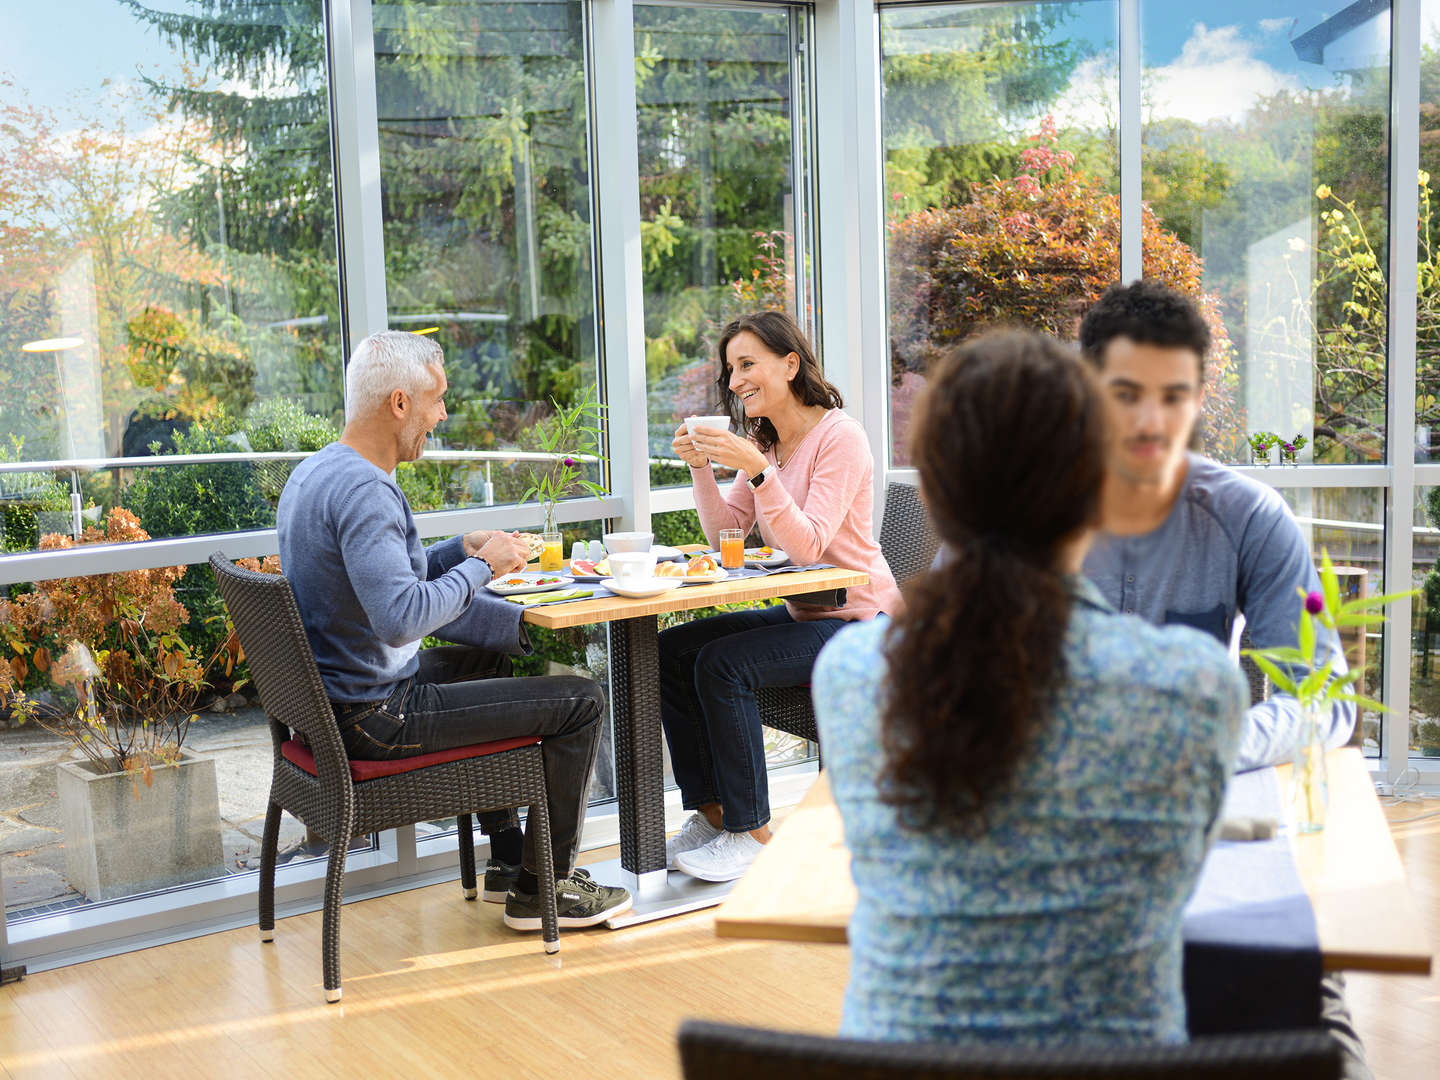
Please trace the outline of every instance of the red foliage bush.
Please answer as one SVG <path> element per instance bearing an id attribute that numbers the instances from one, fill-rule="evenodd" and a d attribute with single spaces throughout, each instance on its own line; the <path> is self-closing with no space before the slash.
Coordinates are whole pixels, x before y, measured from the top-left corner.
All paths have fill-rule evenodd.
<path id="1" fill-rule="evenodd" d="M 1083 312 L 1110 285 L 1120 279 L 1120 202 L 1097 179 L 1074 170 L 1073 154 L 1057 149 L 1054 125 L 1048 120 L 1022 155 L 1022 174 L 1012 179 L 972 184 L 972 201 L 962 206 L 921 210 L 890 222 L 888 248 L 891 391 L 913 388 L 913 375 L 923 375 L 934 360 L 965 339 L 994 326 L 1023 326 L 1073 341 Z M 1235 405 L 1236 352 L 1222 323 L 1219 298 L 1202 292 L 1202 259 L 1163 226 L 1147 205 L 1142 218 L 1143 272 L 1196 299 L 1209 323 L 1215 341 L 1207 361 L 1203 432 L 1206 451 L 1222 459 L 1239 460 L 1244 446 L 1243 418 Z M 903 428 L 896 418 L 894 464 L 906 464 Z"/>

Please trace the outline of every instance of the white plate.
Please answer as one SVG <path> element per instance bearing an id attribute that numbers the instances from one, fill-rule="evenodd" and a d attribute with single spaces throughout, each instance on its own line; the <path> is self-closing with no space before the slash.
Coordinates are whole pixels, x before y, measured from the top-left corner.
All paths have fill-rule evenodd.
<path id="1" fill-rule="evenodd" d="M 772 548 L 769 556 L 760 557 L 751 553 L 758 552 L 760 548 L 746 548 L 745 553 L 745 564 L 766 567 L 773 567 L 782 565 L 790 560 L 783 550 Z"/>
<path id="2" fill-rule="evenodd" d="M 675 579 L 686 585 L 693 585 L 715 583 L 725 580 L 729 576 L 728 571 L 723 568 L 718 568 L 712 573 L 705 576 L 686 575 Z"/>
<path id="3" fill-rule="evenodd" d="M 569 568 L 570 564 L 567 564 L 567 568 L 565 572 L 577 582 L 592 583 L 596 583 L 601 582 L 611 575 L 607 573 L 584 574 L 576 572 Z"/>
<path id="4" fill-rule="evenodd" d="M 505 575 L 486 584 L 486 588 L 500 596 L 508 596 L 551 591 L 573 584 L 575 579 L 552 572 L 521 571 L 517 573 Z M 522 580 L 521 584 L 509 585 L 505 583 Z M 542 578 L 547 579 L 545 583 L 539 583 Z"/>
<path id="5" fill-rule="evenodd" d="M 665 561 L 688 558 L 685 553 L 674 547 L 656 544 L 652 546 L 650 550 L 656 555 L 657 561 Z"/>
<path id="6" fill-rule="evenodd" d="M 630 578 L 623 583 L 613 578 L 604 579 L 600 584 L 610 591 L 622 597 L 642 599 L 658 596 L 683 584 L 683 579 L 670 577 L 650 578 Z"/>

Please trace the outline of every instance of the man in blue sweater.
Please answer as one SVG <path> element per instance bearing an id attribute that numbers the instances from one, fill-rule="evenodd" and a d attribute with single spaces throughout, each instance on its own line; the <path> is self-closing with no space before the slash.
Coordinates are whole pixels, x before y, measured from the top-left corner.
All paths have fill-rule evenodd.
<path id="1" fill-rule="evenodd" d="M 519 736 L 541 736 L 547 782 L 560 927 L 591 926 L 628 909 L 632 899 L 624 889 L 600 885 L 574 865 L 586 807 L 585 798 L 600 739 L 603 693 L 593 681 L 577 677 L 509 678 L 508 652 L 518 651 L 520 608 L 495 601 L 482 587 L 495 576 L 516 572 L 527 562 L 527 544 L 513 533 L 480 530 L 423 548 L 409 504 L 392 476 L 399 462 L 417 460 L 432 429 L 446 418 L 443 354 L 426 336 L 385 330 L 359 344 L 346 371 L 346 425 L 340 439 L 305 460 L 289 477 L 278 506 L 277 525 L 282 566 L 292 588 L 349 756 L 382 761 Z M 492 851 L 511 844 L 503 863 L 520 863 L 504 896 L 506 925 L 522 931 L 541 928 L 533 835 L 510 829 L 492 834 Z M 422 637 L 463 624 L 466 639 L 491 647 L 419 648 Z M 495 873 L 486 871 L 486 899 L 497 900 Z M 481 820 L 491 832 L 495 815 Z"/>
<path id="2" fill-rule="evenodd" d="M 1161 625 L 1178 623 L 1200 628 L 1228 647 L 1237 612 L 1243 615 L 1255 647 L 1296 646 L 1301 602 L 1296 589 L 1319 590 L 1319 581 L 1304 536 L 1286 504 L 1274 490 L 1189 450 L 1203 394 L 1203 362 L 1211 340 L 1205 320 L 1188 298 L 1154 281 L 1112 286 L 1087 312 L 1080 327 L 1080 347 L 1098 373 L 1108 407 L 1112 438 L 1099 525 L 1083 571 L 1116 609 Z M 1277 694 L 1250 707 L 1242 726 L 1236 770 L 1252 769 L 1291 760 L 1300 731 L 1299 703 L 1291 696 Z M 1320 1020 L 1341 1045 L 1349 1080 L 1369 1080 L 1370 1074 L 1343 999 L 1343 984 L 1338 975 L 1321 979 Z M 1353 706 L 1338 702 L 1326 718 L 1325 745 L 1331 749 L 1348 743 L 1356 720 Z M 1319 643 L 1336 675 L 1347 671 L 1342 649 L 1334 634 L 1325 634 Z"/>

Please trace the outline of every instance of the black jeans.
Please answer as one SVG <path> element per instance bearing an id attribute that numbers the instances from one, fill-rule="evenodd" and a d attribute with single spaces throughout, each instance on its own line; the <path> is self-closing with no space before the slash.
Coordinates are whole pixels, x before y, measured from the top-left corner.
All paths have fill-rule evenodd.
<path id="1" fill-rule="evenodd" d="M 368 760 L 403 758 L 473 744 L 521 736 L 540 736 L 546 777 L 554 866 L 557 877 L 568 876 L 573 870 L 586 808 L 586 797 L 600 740 L 604 698 L 601 688 L 591 680 L 573 676 L 510 678 L 508 658 L 482 649 L 456 646 L 422 650 L 418 655 L 419 669 L 382 701 L 361 703 L 336 708 L 343 742 L 350 758 Z M 514 820 L 509 813 L 481 815 L 482 826 L 490 833 Z M 534 837 L 527 827 L 522 861 L 526 869 L 535 871 Z"/>
<path id="2" fill-rule="evenodd" d="M 796 621 L 782 605 L 757 610 L 729 613 L 673 627 L 659 634 L 661 717 L 674 772 L 686 810 L 717 802 L 722 806 L 724 828 L 732 833 L 759 829 L 770 820 L 763 730 L 754 692 L 757 688 L 807 685 L 819 650 L 848 622 L 838 619 Z"/>

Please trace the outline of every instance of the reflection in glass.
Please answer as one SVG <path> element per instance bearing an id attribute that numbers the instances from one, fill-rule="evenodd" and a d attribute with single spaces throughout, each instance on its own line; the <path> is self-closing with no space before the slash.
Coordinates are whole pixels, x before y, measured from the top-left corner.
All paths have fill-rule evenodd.
<path id="1" fill-rule="evenodd" d="M 908 464 L 903 441 L 926 368 L 947 349 L 992 324 L 1024 324 L 1072 339 L 1083 308 L 1119 276 L 1117 5 L 1111 0 L 1074 3 L 968 4 L 882 8 L 880 18 L 887 229 L 888 312 L 893 466 Z"/>
<path id="2" fill-rule="evenodd" d="M 399 481 L 417 511 L 485 502 L 514 502 L 527 486 L 527 473 L 484 456 L 503 447 L 536 452 L 554 400 L 566 406 L 597 384 L 588 117 L 582 7 L 572 0 L 502 3 L 468 0 L 407 0 L 374 6 L 388 320 L 391 328 L 433 333 L 446 358 L 448 420 L 438 428 L 429 458 L 403 469 Z M 598 464 L 590 479 L 604 481 Z"/>
<path id="3" fill-rule="evenodd" d="M 1417 487 L 1415 492 L 1416 512 L 1414 526 L 1412 572 L 1409 586 L 1421 590 L 1421 595 L 1413 601 L 1410 681 L 1411 701 L 1407 745 L 1410 753 L 1430 757 L 1440 757 L 1440 487 Z"/>
<path id="4" fill-rule="evenodd" d="M 744 10 L 636 4 L 634 12 L 650 456 L 674 462 L 671 440 L 684 416 L 714 413 L 715 341 L 723 324 L 740 313 L 763 309 L 787 310 L 813 335 L 813 268 L 810 264 L 809 139 L 804 87 L 807 15 L 800 10 L 747 5 Z M 653 484 L 689 483 L 688 470 L 653 466 Z"/>
<path id="5" fill-rule="evenodd" d="M 1207 7 L 1203 23 L 1189 9 L 1149 0 L 1143 4 L 1143 195 L 1158 226 L 1145 237 L 1145 272 L 1156 275 L 1174 257 L 1191 260 L 1218 335 L 1208 384 L 1207 451 L 1224 461 L 1244 461 L 1247 434 L 1272 430 L 1285 440 L 1306 436 L 1301 462 L 1358 462 L 1384 459 L 1390 24 L 1388 4 L 1355 5 L 1338 0 L 1317 7 L 1279 0 L 1222 0 Z"/>
<path id="6" fill-rule="evenodd" d="M 299 413 L 333 421 L 342 403 L 332 177 L 322 22 L 319 6 L 300 0 L 278 0 L 265 27 L 209 4 L 179 4 L 185 18 L 144 5 L 89 4 L 85 18 L 57 38 L 52 13 L 36 7 L 8 15 L 13 33 L 0 42 L 0 182 L 7 226 L 0 235 L 0 379 L 0 486 L 4 550 L 34 549 L 45 532 L 73 535 L 111 506 L 132 501 L 121 480 L 145 484 L 158 469 L 94 473 L 82 481 L 78 471 L 4 472 L 6 463 L 242 451 L 261 402 L 283 398 Z M 154 537 L 273 524 L 273 509 L 257 495 L 191 513 L 150 513 L 159 500 L 139 500 L 141 525 Z M 202 486 L 220 474 L 197 468 Z"/>
<path id="7" fill-rule="evenodd" d="M 1337 569 L 1341 587 L 1350 598 L 1366 595 L 1378 595 L 1386 591 L 1384 572 L 1384 491 L 1374 488 L 1332 488 L 1324 489 L 1280 489 L 1280 493 L 1295 514 L 1318 568 L 1322 552 L 1328 552 Z M 1377 701 L 1383 701 L 1383 636 L 1380 627 L 1345 629 L 1341 633 L 1350 670 L 1363 666 L 1365 673 L 1356 690 Z M 1359 709 L 1353 744 L 1361 746 L 1367 756 L 1378 756 L 1382 742 L 1385 714 Z"/>

